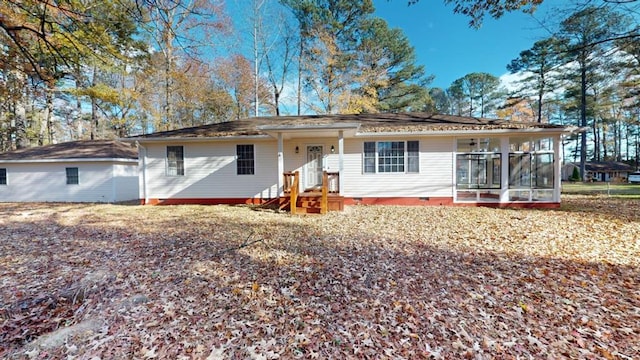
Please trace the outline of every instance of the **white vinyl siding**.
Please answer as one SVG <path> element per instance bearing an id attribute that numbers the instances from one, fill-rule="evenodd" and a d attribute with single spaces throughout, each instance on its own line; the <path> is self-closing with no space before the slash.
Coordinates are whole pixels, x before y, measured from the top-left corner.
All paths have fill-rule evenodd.
<path id="1" fill-rule="evenodd" d="M 112 186 L 114 195 L 114 201 L 125 201 L 137 199 L 139 198 L 139 182 L 138 175 L 139 173 L 137 164 L 134 166 L 127 164 L 113 164 Z"/>
<path id="2" fill-rule="evenodd" d="M 184 157 L 185 177 L 163 177 L 165 169 L 166 143 L 157 144 L 151 143 L 144 144 L 147 153 L 146 164 L 146 197 L 150 199 L 187 199 L 274 198 L 278 196 L 277 182 L 283 175 L 278 173 L 277 139 L 254 141 L 255 172 L 253 176 L 237 175 L 237 144 L 247 144 L 247 141 L 209 141 L 184 143 Z M 453 139 L 449 137 L 417 137 L 406 139 L 389 139 L 392 141 L 418 141 L 417 153 L 410 157 L 416 161 L 419 173 L 392 173 L 364 174 L 363 169 L 363 150 L 365 141 L 382 141 L 378 139 L 344 139 L 344 168 L 341 174 L 342 182 L 341 195 L 348 197 L 453 197 Z M 284 171 L 299 171 L 302 179 L 305 175 L 306 145 L 322 145 L 326 151 L 323 160 L 323 168 L 328 171 L 339 171 L 339 157 L 336 138 L 288 139 L 283 143 L 284 157 Z M 331 144 L 335 146 L 336 152 L 330 153 Z M 406 157 L 412 149 L 405 147 Z M 294 152 L 297 145 L 299 149 L 298 155 Z M 415 166 L 407 161 L 407 172 L 409 166 Z"/>
<path id="3" fill-rule="evenodd" d="M 254 143 L 255 174 L 251 176 L 237 175 L 236 156 L 236 147 L 237 143 L 229 141 L 211 141 L 209 142 L 191 142 L 183 144 L 185 176 L 170 177 L 164 176 L 165 160 L 167 144 L 144 144 L 146 151 L 146 197 L 152 199 L 188 199 L 217 198 L 221 199 L 232 198 L 274 198 L 278 196 L 277 185 L 278 176 L 277 171 L 277 141 L 258 141 Z"/>
<path id="4" fill-rule="evenodd" d="M 5 202 L 111 202 L 138 199 L 137 162 L 46 162 L 44 163 L 12 163 L 3 165 L 11 175 L 11 181 L 5 186 L 0 187 L 0 201 Z M 67 185 L 67 168 L 77 168 L 80 178 L 78 185 Z M 121 175 L 114 176 L 117 168 Z M 121 189 L 130 189 L 122 193 Z"/>
<path id="5" fill-rule="evenodd" d="M 422 137 L 403 141 L 418 141 L 418 154 L 417 158 L 419 173 L 378 173 L 374 175 L 364 173 L 364 158 L 363 151 L 365 142 L 382 141 L 378 139 L 345 139 L 344 171 L 341 175 L 343 183 L 341 194 L 347 197 L 453 197 L 453 143 L 451 137 L 436 137 L 430 138 Z M 338 154 L 332 154 L 328 162 L 333 170 L 337 170 Z M 401 141 L 394 139 L 391 141 Z"/>

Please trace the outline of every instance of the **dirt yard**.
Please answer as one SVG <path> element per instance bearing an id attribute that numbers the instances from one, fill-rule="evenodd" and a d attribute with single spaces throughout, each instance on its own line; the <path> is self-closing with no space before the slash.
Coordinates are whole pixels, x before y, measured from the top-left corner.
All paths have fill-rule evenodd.
<path id="1" fill-rule="evenodd" d="M 147 206 L 56 204 L 0 204 L 0 358 L 55 358 L 288 359 L 292 358 L 449 359 L 537 358 L 640 359 L 640 201 L 593 197 L 567 196 L 560 210 L 514 210 L 485 208 L 360 206 L 324 216 L 302 216 L 225 206 Z"/>

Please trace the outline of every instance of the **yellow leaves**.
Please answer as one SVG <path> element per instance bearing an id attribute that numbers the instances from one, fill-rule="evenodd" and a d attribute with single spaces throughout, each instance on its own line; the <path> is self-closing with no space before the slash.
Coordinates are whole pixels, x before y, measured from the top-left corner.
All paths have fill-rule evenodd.
<path id="1" fill-rule="evenodd" d="M 243 293 L 242 289 L 236 287 L 234 288 L 233 288 L 231 292 L 233 293 L 231 294 L 238 296 L 242 294 Z"/>

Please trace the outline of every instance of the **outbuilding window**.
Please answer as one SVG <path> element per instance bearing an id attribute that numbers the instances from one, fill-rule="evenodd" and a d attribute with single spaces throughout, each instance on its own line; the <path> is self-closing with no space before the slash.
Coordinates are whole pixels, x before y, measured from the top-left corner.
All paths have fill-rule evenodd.
<path id="1" fill-rule="evenodd" d="M 0 168 L 0 185 L 7 185 L 7 169 L 5 168 Z"/>
<path id="2" fill-rule="evenodd" d="M 167 167 L 166 174 L 169 176 L 184 176 L 184 153 L 183 146 L 167 146 L 167 159 L 166 157 Z"/>
<path id="3" fill-rule="evenodd" d="M 247 145 L 237 145 L 236 149 L 237 151 L 237 175 L 254 175 L 255 171 L 254 150 L 254 145 L 251 144 Z"/>
<path id="4" fill-rule="evenodd" d="M 70 167 L 66 168 L 66 184 L 69 185 L 75 185 L 79 184 L 79 171 L 77 167 Z"/>
<path id="5" fill-rule="evenodd" d="M 364 142 L 363 161 L 363 173 L 419 173 L 419 141 L 381 141 L 379 142 Z"/>

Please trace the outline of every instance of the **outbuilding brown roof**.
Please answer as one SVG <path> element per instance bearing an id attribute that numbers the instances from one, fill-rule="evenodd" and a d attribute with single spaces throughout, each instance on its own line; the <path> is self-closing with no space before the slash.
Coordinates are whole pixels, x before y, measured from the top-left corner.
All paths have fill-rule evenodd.
<path id="1" fill-rule="evenodd" d="M 519 122 L 482 118 L 436 114 L 420 112 L 422 113 L 389 113 L 367 114 L 333 115 L 284 116 L 276 117 L 261 117 L 213 124 L 130 137 L 129 139 L 162 138 L 198 138 L 236 136 L 267 135 L 260 127 L 271 126 L 283 126 L 300 127 L 327 126 L 351 123 L 356 123 L 360 125 L 357 133 L 404 132 L 437 131 L 466 130 L 518 129 L 547 128 L 563 129 L 563 126 L 548 124 Z"/>
<path id="2" fill-rule="evenodd" d="M 28 160 L 83 159 L 137 159 L 138 155 L 136 147 L 131 144 L 113 140 L 83 140 L 42 146 L 22 149 L 3 153 L 0 153 L 0 161 L 5 160 Z"/>

